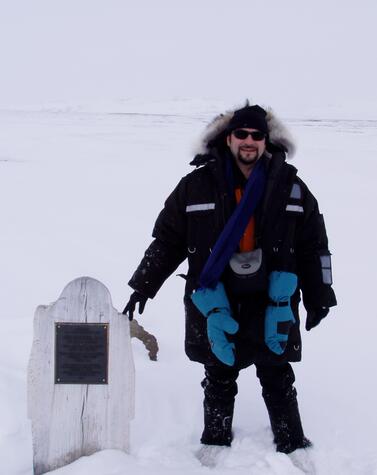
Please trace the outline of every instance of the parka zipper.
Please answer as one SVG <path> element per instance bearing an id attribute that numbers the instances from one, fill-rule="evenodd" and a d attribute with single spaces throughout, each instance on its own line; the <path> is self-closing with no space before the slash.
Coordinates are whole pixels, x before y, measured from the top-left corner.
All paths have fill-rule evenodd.
<path id="1" fill-rule="evenodd" d="M 225 202 L 227 195 L 227 193 L 222 193 L 221 197 L 222 201 L 222 218 L 223 220 L 222 227 L 225 227 L 227 221 L 226 218 L 225 206 Z"/>

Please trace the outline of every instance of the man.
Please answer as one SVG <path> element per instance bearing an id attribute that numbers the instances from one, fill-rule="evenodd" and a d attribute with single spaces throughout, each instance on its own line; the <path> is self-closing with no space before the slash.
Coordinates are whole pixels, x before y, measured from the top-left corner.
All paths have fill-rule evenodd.
<path id="1" fill-rule="evenodd" d="M 203 150 L 191 163 L 196 169 L 183 178 L 168 198 L 156 222 L 153 232 L 154 239 L 129 283 L 134 290 L 124 311 L 132 319 L 137 303 L 141 314 L 148 298 L 153 298 L 163 283 L 186 257 L 188 262 L 185 291 L 186 328 L 185 349 L 189 358 L 205 365 L 204 394 L 204 429 L 201 439 L 202 444 L 213 446 L 231 446 L 233 409 L 237 388 L 236 381 L 240 370 L 254 363 L 269 416 L 277 451 L 288 453 L 311 446 L 311 442 L 304 436 L 297 404 L 294 373 L 289 362 L 301 360 L 301 344 L 298 308 L 301 294 L 307 312 L 306 330 L 316 327 L 336 301 L 331 285 L 331 266 L 324 221 L 314 197 L 297 174 L 297 169 L 285 162 L 285 154 L 293 154 L 294 148 L 287 130 L 271 112 L 247 103 L 245 107 L 219 116 L 208 126 L 202 142 Z"/>

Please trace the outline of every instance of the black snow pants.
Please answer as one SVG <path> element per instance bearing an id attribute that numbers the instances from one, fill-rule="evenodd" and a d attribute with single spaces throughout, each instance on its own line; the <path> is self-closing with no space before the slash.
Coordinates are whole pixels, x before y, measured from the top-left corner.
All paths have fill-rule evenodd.
<path id="1" fill-rule="evenodd" d="M 275 443 L 278 451 L 288 453 L 298 448 L 308 447 L 310 443 L 304 436 L 297 404 L 296 391 L 293 385 L 295 378 L 293 370 L 290 363 L 276 366 L 265 366 L 257 365 L 256 370 L 262 389 L 262 393 L 268 412 Z M 201 439 L 202 444 L 231 446 L 232 438 L 232 425 L 235 397 L 237 393 L 237 379 L 240 371 L 233 368 L 213 366 L 205 366 L 205 378 L 202 382 L 205 396 L 204 401 L 204 429 Z"/>

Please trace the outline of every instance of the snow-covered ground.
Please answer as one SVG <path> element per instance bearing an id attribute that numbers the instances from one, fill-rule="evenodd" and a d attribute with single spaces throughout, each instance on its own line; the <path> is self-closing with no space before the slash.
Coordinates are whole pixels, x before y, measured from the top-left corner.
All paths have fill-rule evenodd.
<path id="1" fill-rule="evenodd" d="M 223 104 L 187 101 L 154 104 L 119 103 L 88 108 L 56 105 L 52 107 L 2 110 L 0 114 L 0 196 L 1 210 L 0 263 L 1 340 L 0 349 L 0 475 L 32 475 L 31 433 L 26 414 L 26 369 L 32 338 L 33 313 L 36 307 L 56 300 L 64 286 L 74 278 L 85 275 L 99 279 L 110 289 L 115 307 L 121 311 L 130 293 L 126 284 L 150 239 L 153 222 L 167 195 L 182 175 L 188 173 L 193 145 L 205 124 L 213 115 L 223 110 Z M 298 142 L 298 152 L 293 162 L 318 199 L 326 220 L 333 258 L 335 287 L 339 304 L 319 327 L 304 335 L 303 361 L 295 366 L 300 405 L 305 431 L 315 444 L 310 453 L 318 474 L 367 475 L 377 474 L 375 342 L 377 316 L 373 300 L 376 278 L 376 227 L 373 209 L 376 199 L 377 120 L 349 120 L 349 115 L 327 116 L 325 122 L 319 113 L 313 120 L 293 116 L 287 121 Z M 119 475 L 206 474 L 209 469 L 201 466 L 195 456 L 202 427 L 202 367 L 187 360 L 183 348 L 184 315 L 182 302 L 183 280 L 172 276 L 153 301 L 149 301 L 140 322 L 159 339 L 160 351 L 158 362 L 150 362 L 139 341 L 133 341 L 136 375 L 136 416 L 131 426 L 131 451 L 129 455 L 113 451 L 99 453 L 56 471 L 56 475 Z M 224 451 L 212 473 L 241 475 L 302 474 L 286 455 L 275 453 L 267 417 L 253 367 L 240 375 L 234 423 L 235 438 L 232 448 Z"/>

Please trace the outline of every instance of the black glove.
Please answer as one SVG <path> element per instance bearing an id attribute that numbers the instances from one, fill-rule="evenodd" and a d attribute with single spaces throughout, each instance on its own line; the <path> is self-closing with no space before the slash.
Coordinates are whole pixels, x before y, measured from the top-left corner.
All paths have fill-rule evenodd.
<path id="1" fill-rule="evenodd" d="M 139 303 L 139 309 L 138 313 L 141 314 L 143 313 L 148 297 L 147 297 L 140 293 L 136 291 L 134 291 L 131 295 L 129 300 L 127 304 L 122 313 L 122 314 L 127 315 L 128 313 L 128 317 L 131 322 L 133 320 L 133 316 L 136 306 L 137 303 Z"/>
<path id="2" fill-rule="evenodd" d="M 307 312 L 306 323 L 305 327 L 307 331 L 309 331 L 320 323 L 321 320 L 326 317 L 329 312 L 329 308 L 327 307 L 320 307 L 318 308 L 308 309 Z"/>

